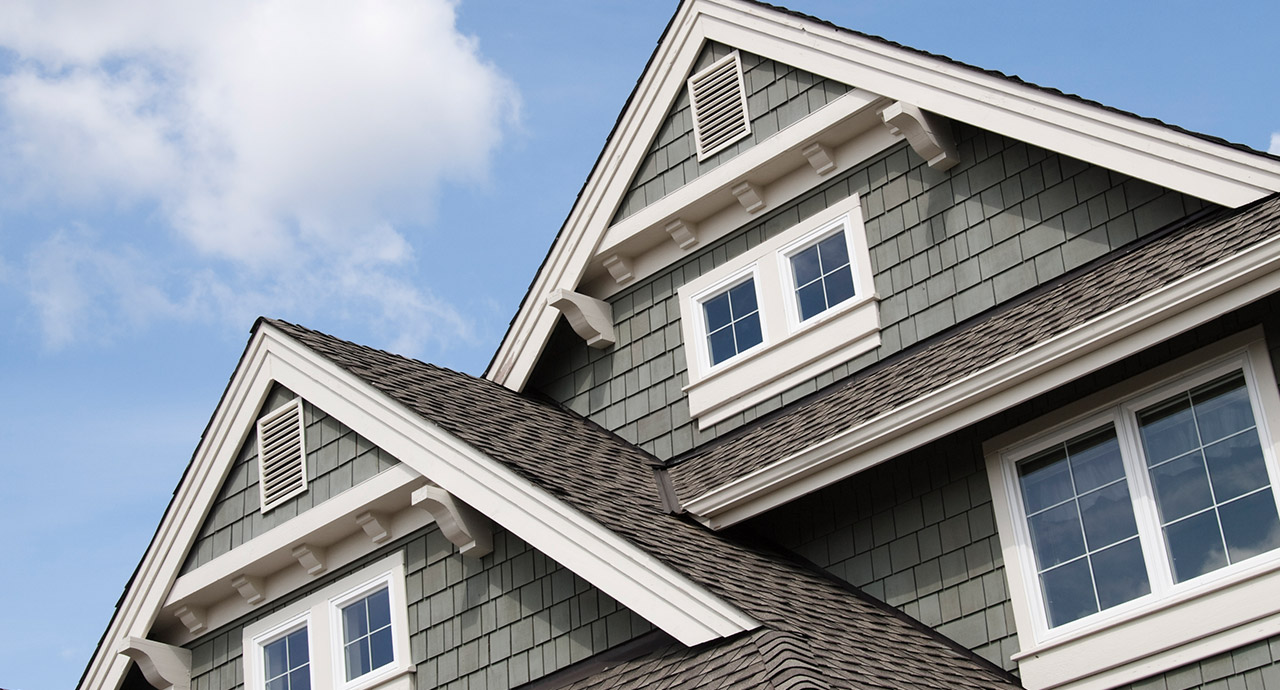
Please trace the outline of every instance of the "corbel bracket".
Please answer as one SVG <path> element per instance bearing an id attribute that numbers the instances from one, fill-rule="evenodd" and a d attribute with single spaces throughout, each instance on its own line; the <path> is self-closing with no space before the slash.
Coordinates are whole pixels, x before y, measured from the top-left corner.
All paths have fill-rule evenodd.
<path id="1" fill-rule="evenodd" d="M 556 289 L 548 297 L 548 305 L 558 310 L 564 315 L 575 332 L 586 341 L 587 346 L 599 349 L 604 349 L 614 344 L 616 340 L 613 326 L 612 309 L 608 303 L 565 289 Z"/>
<path id="2" fill-rule="evenodd" d="M 323 548 L 306 544 L 302 544 L 293 548 L 291 552 L 294 558 L 298 560 L 299 564 L 311 575 L 317 575 L 326 571 L 325 558 L 325 551 Z"/>
<path id="3" fill-rule="evenodd" d="M 881 117 L 885 124 L 893 134 L 903 134 L 914 151 L 929 163 L 931 167 L 941 171 L 948 170 L 959 162 L 950 128 L 944 119 L 934 114 L 923 111 L 911 104 L 900 101 L 885 108 L 881 113 Z"/>
<path id="4" fill-rule="evenodd" d="M 207 629 L 205 609 L 184 605 L 174 610 L 174 614 L 187 629 L 193 634 L 199 634 L 203 632 Z"/>
<path id="5" fill-rule="evenodd" d="M 666 224 L 665 229 L 667 232 L 680 248 L 686 250 L 698 244 L 697 229 L 696 224 L 684 220 L 677 217 Z"/>
<path id="6" fill-rule="evenodd" d="M 191 686 L 191 652 L 186 649 L 132 636 L 126 639 L 118 649 L 118 653 L 128 656 L 137 666 L 149 684 L 158 690 L 189 690 Z"/>
<path id="7" fill-rule="evenodd" d="M 625 285 L 633 281 L 635 277 L 631 261 L 624 256 L 615 253 L 604 260 L 603 264 L 618 285 Z"/>
<path id="8" fill-rule="evenodd" d="M 232 579 L 230 583 L 247 603 L 251 605 L 256 605 L 265 600 L 264 585 L 262 578 L 242 574 Z"/>
<path id="9" fill-rule="evenodd" d="M 445 537 L 459 548 L 461 555 L 479 558 L 492 552 L 492 531 L 490 522 L 486 517 L 439 486 L 429 484 L 414 491 L 412 495 L 412 504 L 431 513 Z"/>
<path id="10" fill-rule="evenodd" d="M 390 539 L 390 533 L 384 516 L 370 511 L 359 514 L 355 518 L 357 523 L 374 544 L 380 544 L 384 543 Z"/>
<path id="11" fill-rule="evenodd" d="M 803 148 L 801 152 L 806 158 L 809 163 L 816 173 L 821 176 L 826 175 L 836 170 L 837 166 L 834 159 L 834 153 L 831 148 L 818 142 L 814 142 Z"/>
<path id="12" fill-rule="evenodd" d="M 753 214 L 763 210 L 766 206 L 764 199 L 764 191 L 762 187 L 746 180 L 735 185 L 731 188 L 731 192 L 738 200 L 743 207 L 749 214 Z"/>

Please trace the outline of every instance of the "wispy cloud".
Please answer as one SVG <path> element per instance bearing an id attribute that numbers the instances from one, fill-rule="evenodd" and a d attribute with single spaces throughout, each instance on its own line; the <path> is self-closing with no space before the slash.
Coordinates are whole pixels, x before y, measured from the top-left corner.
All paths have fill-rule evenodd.
<path id="1" fill-rule="evenodd" d="M 474 41 L 456 30 L 453 3 L 446 0 L 375 0 L 358 4 L 331 0 L 239 0 L 191 5 L 137 0 L 85 4 L 76 0 L 31 0 L 7 6 L 0 41 L 16 58 L 0 77 L 0 178 L 7 182 L 6 202 L 27 209 L 39 204 L 150 209 L 187 254 L 182 281 L 147 267 L 150 249 L 104 224 L 90 231 L 47 230 L 31 247 L 26 264 L 30 294 L 49 344 L 73 343 L 96 320 L 85 315 L 121 315 L 128 323 L 209 313 L 210 308 L 237 320 L 247 312 L 302 313 L 323 308 L 348 313 L 352 320 L 397 325 L 387 336 L 409 351 L 431 338 L 467 337 L 468 321 L 414 278 L 414 229 L 429 222 L 440 183 L 484 179 L 490 157 L 517 112 L 515 88 L 481 55 Z"/>
<path id="2" fill-rule="evenodd" d="M 1268 152 L 1274 155 L 1280 155 L 1280 132 L 1274 132 L 1271 136 Z"/>

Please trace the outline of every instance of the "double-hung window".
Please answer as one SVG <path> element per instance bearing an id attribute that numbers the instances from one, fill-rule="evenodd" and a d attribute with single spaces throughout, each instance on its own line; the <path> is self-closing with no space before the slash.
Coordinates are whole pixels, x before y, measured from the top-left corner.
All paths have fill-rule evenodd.
<path id="1" fill-rule="evenodd" d="M 1262 607 L 1280 632 L 1280 602 L 1273 597 L 1280 575 L 1280 472 L 1267 422 L 1278 418 L 1280 399 L 1264 343 L 1239 337 L 1090 398 L 1068 409 L 1069 422 L 1042 419 L 988 443 L 988 464 L 1023 651 L 1018 657 L 1047 664 L 1059 648 L 1067 659 L 1096 660 L 1100 667 L 1158 651 L 1171 659 L 1185 649 L 1184 659 L 1225 650 L 1237 625 L 1256 624 Z M 1051 662 L 1059 670 L 1077 662 Z M 1271 603 L 1253 603 L 1261 595 Z"/>
<path id="2" fill-rule="evenodd" d="M 406 610 L 405 606 L 403 555 L 399 553 L 327 586 L 244 628 L 246 687 L 251 690 L 360 690 L 367 688 L 398 687 L 411 684 Z"/>

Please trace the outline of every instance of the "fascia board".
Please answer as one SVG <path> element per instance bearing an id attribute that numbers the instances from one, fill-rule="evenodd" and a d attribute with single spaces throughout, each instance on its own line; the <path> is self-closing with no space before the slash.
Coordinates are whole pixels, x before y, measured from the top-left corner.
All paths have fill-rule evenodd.
<path id="1" fill-rule="evenodd" d="M 780 14 L 764 8 L 722 0 L 708 0 L 702 8 L 705 37 L 731 45 L 964 122 L 1226 206 L 1238 207 L 1280 190 L 1280 162 L 1256 155 L 1003 78 L 984 73 L 825 25 Z"/>
<path id="2" fill-rule="evenodd" d="M 253 423 L 257 411 L 270 389 L 271 375 L 267 370 L 266 341 L 260 330 L 252 339 L 236 370 L 203 438 L 165 516 L 91 661 L 80 688 L 117 688 L 123 680 L 130 660 L 116 652 L 117 643 L 130 637 L 145 638 L 156 619 L 205 518 L 212 507 L 218 490 Z"/>
<path id="3" fill-rule="evenodd" d="M 427 477 L 628 607 L 690 646 L 758 627 L 754 620 L 612 532 L 341 369 L 265 322 L 259 325 L 180 486 L 172 504 L 91 661 L 81 688 L 116 688 L 122 682 L 130 660 L 116 652 L 119 641 L 132 637 L 146 638 L 177 579 L 184 560 L 273 382 L 282 384 L 399 459 L 408 468 Z"/>
<path id="4" fill-rule="evenodd" d="M 625 192 L 632 176 L 642 163 L 649 143 L 654 139 L 665 117 L 666 111 L 684 85 L 687 74 L 696 60 L 704 38 L 696 19 L 696 1 L 681 3 L 667 38 L 656 50 L 649 69 L 641 77 L 630 105 L 621 116 L 618 126 L 599 157 L 600 164 L 587 180 L 542 268 L 530 288 L 529 296 L 514 319 L 485 377 L 514 390 L 522 390 L 559 316 L 555 310 L 546 308 L 541 297 L 558 288 L 576 289 Z"/>
<path id="5" fill-rule="evenodd" d="M 730 526 L 867 469 L 1142 350 L 1232 310 L 1280 290 L 1280 238 L 1273 238 L 1088 322 L 865 423 L 860 424 L 757 471 L 709 491 L 685 503 L 684 509 L 715 530 Z"/>
<path id="6" fill-rule="evenodd" d="M 760 624 L 639 548 L 446 431 L 398 403 L 267 324 L 263 329 L 273 341 L 272 374 L 281 382 L 426 477 L 572 571 L 689 646 L 753 629 Z"/>
<path id="7" fill-rule="evenodd" d="M 561 237 L 531 289 L 533 295 L 543 295 L 555 288 L 575 289 L 582 278 L 632 177 L 704 39 L 714 40 L 961 121 L 1229 207 L 1239 207 L 1280 189 L 1280 162 L 1011 81 L 774 10 L 733 0 L 696 0 L 681 6 L 670 36 L 658 50 L 653 68 L 643 76 L 634 101 L 600 158 L 604 163 L 592 176 L 570 214 Z M 515 390 L 522 390 L 555 325 L 557 314 L 531 298 L 515 317 L 486 377 Z M 734 158 L 722 167 L 737 172 L 743 163 Z"/>

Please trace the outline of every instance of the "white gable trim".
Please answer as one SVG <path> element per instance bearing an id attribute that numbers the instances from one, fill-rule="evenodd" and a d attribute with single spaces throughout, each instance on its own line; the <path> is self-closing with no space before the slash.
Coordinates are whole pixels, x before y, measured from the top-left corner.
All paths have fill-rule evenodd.
<path id="1" fill-rule="evenodd" d="M 708 491 L 683 505 L 699 521 L 717 530 L 730 526 L 865 470 L 1122 359 L 1280 289 L 1280 238 L 1273 238 L 1103 315 L 871 420 L 861 423 L 759 470 Z"/>
<path id="2" fill-rule="evenodd" d="M 256 330 L 165 517 L 86 672 L 82 688 L 115 688 L 122 682 L 129 660 L 115 651 L 129 637 L 147 638 L 223 481 L 273 382 L 279 382 L 394 456 L 407 466 L 473 507 L 690 647 L 757 627 L 757 622 L 608 529 L 515 474 L 509 469 L 369 386 L 264 321 Z"/>
<path id="3" fill-rule="evenodd" d="M 765 7 L 736 0 L 695 0 L 682 4 L 601 157 L 503 341 L 486 376 L 510 388 L 522 390 L 547 341 L 559 314 L 545 308 L 542 298 L 554 289 L 577 289 L 634 175 L 705 40 L 713 40 L 945 116 L 1220 204 L 1237 207 L 1280 190 L 1280 162 L 954 64 Z M 726 171 L 738 171 L 740 156 L 720 166 Z"/>

